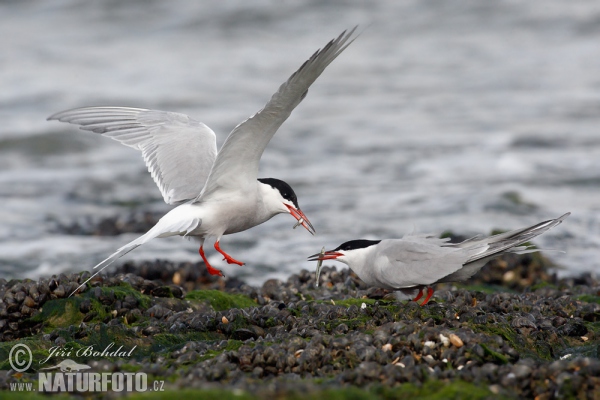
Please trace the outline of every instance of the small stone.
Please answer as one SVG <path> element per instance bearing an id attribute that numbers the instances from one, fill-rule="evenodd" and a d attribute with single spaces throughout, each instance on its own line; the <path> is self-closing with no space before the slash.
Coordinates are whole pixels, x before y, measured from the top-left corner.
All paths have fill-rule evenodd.
<path id="1" fill-rule="evenodd" d="M 160 333 L 160 329 L 158 327 L 154 326 L 148 326 L 142 330 L 142 334 L 146 336 L 150 336 L 155 334 Z"/>
<path id="2" fill-rule="evenodd" d="M 501 386 L 497 384 L 493 384 L 488 387 L 491 392 L 496 395 L 498 395 L 499 394 L 501 390 Z"/>
<path id="3" fill-rule="evenodd" d="M 26 296 L 23 302 L 24 305 L 30 308 L 36 307 L 35 306 L 36 304 L 32 297 L 28 296 Z"/>
<path id="4" fill-rule="evenodd" d="M 241 328 L 234 331 L 232 335 L 232 339 L 244 341 L 247 340 L 252 339 L 256 340 L 259 336 L 253 331 L 248 329 Z"/>
<path id="5" fill-rule="evenodd" d="M 382 350 L 385 351 L 392 351 L 392 346 L 393 348 L 392 344 L 388 343 L 382 346 Z"/>
<path id="6" fill-rule="evenodd" d="M 422 358 L 429 364 L 433 364 L 435 361 L 435 360 L 432 355 L 427 355 Z"/>
<path id="7" fill-rule="evenodd" d="M 173 275 L 172 280 L 172 282 L 176 285 L 180 285 L 182 280 L 181 275 L 177 270 Z"/>
<path id="8" fill-rule="evenodd" d="M 224 316 L 223 315 L 221 320 L 223 324 L 229 324 L 229 320 Z"/>
<path id="9" fill-rule="evenodd" d="M 424 344 L 425 347 L 427 347 L 431 348 L 435 347 L 435 342 L 431 341 L 425 341 Z"/>
<path id="10" fill-rule="evenodd" d="M 79 309 L 81 313 L 86 314 L 91 310 L 91 303 L 90 299 L 85 299 L 80 305 Z"/>
<path id="11" fill-rule="evenodd" d="M 461 338 L 455 334 L 450 334 L 449 337 L 450 342 L 456 347 L 459 348 L 463 346 L 464 344 Z"/>
<path id="12" fill-rule="evenodd" d="M 449 339 L 449 338 L 442 334 L 439 334 L 440 341 L 441 341 L 444 347 L 449 347 L 451 343 Z"/>
<path id="13" fill-rule="evenodd" d="M 515 272 L 513 271 L 507 271 L 503 276 L 502 278 L 504 282 L 511 282 L 515 280 L 516 276 Z"/>
<path id="14" fill-rule="evenodd" d="M 529 366 L 521 364 L 516 364 L 512 369 L 512 371 L 517 379 L 522 379 L 526 378 L 531 374 L 532 370 Z"/>
<path id="15" fill-rule="evenodd" d="M 58 287 L 52 292 L 59 298 L 65 297 L 66 291 L 63 285 L 61 284 L 62 285 L 58 285 Z"/>

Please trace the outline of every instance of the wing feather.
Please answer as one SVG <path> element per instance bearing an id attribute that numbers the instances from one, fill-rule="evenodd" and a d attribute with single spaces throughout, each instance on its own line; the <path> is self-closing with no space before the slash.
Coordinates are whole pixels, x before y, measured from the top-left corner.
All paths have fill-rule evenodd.
<path id="1" fill-rule="evenodd" d="M 183 114 L 177 113 L 136 108 L 116 107 L 86 107 L 64 111 L 53 115 L 47 119 L 80 125 L 80 129 L 91 131 L 103 135 L 142 152 L 143 158 L 152 177 L 160 190 L 166 203 L 175 204 L 196 198 L 200 194 L 217 155 L 215 134 L 208 126 Z"/>
<path id="2" fill-rule="evenodd" d="M 417 236 L 406 236 L 400 239 L 383 240 L 380 244 L 380 256 L 385 257 L 380 264 L 378 281 L 385 282 L 392 288 L 397 289 L 432 284 L 460 269 L 469 257 L 484 250 L 481 246 L 465 249 L 456 248 L 445 246 L 445 241 L 437 238 Z"/>
<path id="3" fill-rule="evenodd" d="M 348 32 L 344 31 L 335 39 L 331 41 L 322 49 L 316 52 L 284 83 L 261 110 L 234 128 L 220 150 L 201 196 L 207 195 L 221 188 L 230 188 L 237 189 L 254 183 L 258 177 L 258 168 L 260 159 L 265 148 L 277 130 L 306 95 L 309 88 L 332 61 L 354 41 L 353 35 L 357 27 Z"/>

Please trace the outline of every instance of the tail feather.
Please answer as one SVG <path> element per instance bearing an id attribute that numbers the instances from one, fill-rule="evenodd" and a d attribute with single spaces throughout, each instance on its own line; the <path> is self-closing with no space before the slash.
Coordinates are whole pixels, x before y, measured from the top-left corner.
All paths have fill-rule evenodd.
<path id="1" fill-rule="evenodd" d="M 69 296 L 71 296 L 84 286 L 92 279 L 113 263 L 115 261 L 138 247 L 150 240 L 160 235 L 160 232 L 158 232 L 153 228 L 145 234 L 118 249 L 117 251 L 101 262 L 92 269 L 99 269 L 84 282 L 75 289 Z"/>
<path id="2" fill-rule="evenodd" d="M 468 249 L 474 249 L 474 246 L 483 247 L 485 250 L 468 258 L 461 269 L 439 280 L 438 282 L 451 282 L 462 281 L 468 279 L 476 273 L 491 259 L 505 252 L 519 254 L 523 254 L 546 250 L 522 244 L 556 226 L 571 214 L 567 213 L 556 219 L 550 220 L 525 228 L 507 232 L 486 238 L 472 238 L 453 246 Z"/>
<path id="3" fill-rule="evenodd" d="M 465 265 L 504 252 L 511 252 L 521 254 L 539 251 L 543 250 L 526 246 L 519 246 L 540 235 L 558 225 L 571 214 L 569 212 L 558 218 L 542 222 L 529 227 L 507 232 L 489 237 L 480 241 L 486 241 L 489 247 L 485 252 L 476 255 L 468 259 Z M 464 242 L 457 245 L 459 247 L 467 242 Z"/>

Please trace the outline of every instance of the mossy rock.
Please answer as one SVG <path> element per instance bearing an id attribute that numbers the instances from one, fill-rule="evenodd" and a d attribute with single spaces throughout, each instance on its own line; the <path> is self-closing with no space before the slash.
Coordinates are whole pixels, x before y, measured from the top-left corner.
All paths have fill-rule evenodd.
<path id="1" fill-rule="evenodd" d="M 200 398 L 204 400 L 258 400 L 269 397 L 284 400 L 344 400 L 348 399 L 355 400 L 390 400 L 403 398 L 410 399 L 436 400 L 459 399 L 502 399 L 503 397 L 492 393 L 488 388 L 461 381 L 447 383 L 436 381 L 432 381 L 419 386 L 407 383 L 393 387 L 376 386 L 370 389 L 366 389 L 355 387 L 346 387 L 334 389 L 290 390 L 277 392 L 277 394 L 269 393 L 264 390 L 255 393 L 239 390 L 217 390 L 187 389 L 175 391 L 153 392 L 134 394 L 127 398 L 136 400 L 166 400 L 174 397 L 195 398 Z"/>
<path id="2" fill-rule="evenodd" d="M 240 294 L 230 294 L 215 290 L 196 290 L 188 293 L 184 298 L 188 300 L 201 301 L 207 302 L 217 311 L 227 310 L 233 308 L 248 308 L 257 306 L 256 302 L 247 296 Z"/>

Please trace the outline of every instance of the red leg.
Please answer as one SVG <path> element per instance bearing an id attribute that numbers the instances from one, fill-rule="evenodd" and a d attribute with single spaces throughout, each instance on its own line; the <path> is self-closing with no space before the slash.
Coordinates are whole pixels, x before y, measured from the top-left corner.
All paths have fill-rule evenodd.
<path id="1" fill-rule="evenodd" d="M 241 262 L 234 259 L 222 250 L 221 249 L 219 243 L 219 241 L 216 241 L 214 245 L 215 249 L 224 256 L 224 260 L 227 261 L 228 264 L 236 264 L 240 266 L 242 266 L 245 264 Z"/>
<path id="2" fill-rule="evenodd" d="M 203 249 L 203 246 L 200 246 L 199 250 L 199 254 L 200 254 L 206 266 L 209 273 L 209 274 L 213 275 L 217 275 L 223 277 L 225 277 L 224 276 L 221 271 L 212 267 L 205 256 Z"/>
<path id="3" fill-rule="evenodd" d="M 430 299 L 434 292 L 434 290 L 430 287 L 428 287 L 427 290 L 428 293 L 425 299 L 421 305 L 422 306 L 426 305 Z"/>
<path id="4" fill-rule="evenodd" d="M 423 296 L 423 289 L 419 289 L 419 291 L 417 295 L 417 296 L 412 300 L 416 302 L 417 301 Z"/>

